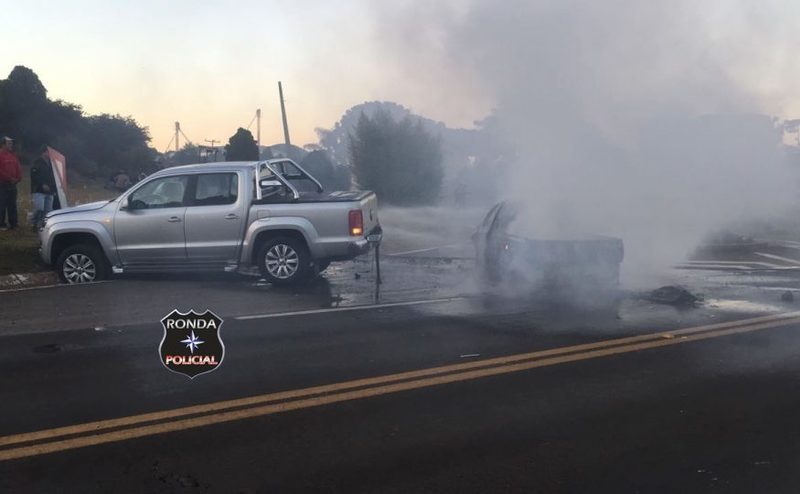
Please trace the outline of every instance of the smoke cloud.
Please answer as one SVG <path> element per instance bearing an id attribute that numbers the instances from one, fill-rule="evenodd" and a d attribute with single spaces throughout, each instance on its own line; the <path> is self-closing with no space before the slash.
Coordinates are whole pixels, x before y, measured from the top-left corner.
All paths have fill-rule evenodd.
<path id="1" fill-rule="evenodd" d="M 493 108 L 492 130 L 506 137 L 516 149 L 516 157 L 506 172 L 504 197 L 523 201 L 526 213 L 517 226 L 533 236 L 554 238 L 594 233 L 623 237 L 626 245 L 626 275 L 652 275 L 679 261 L 708 231 L 736 222 L 773 215 L 792 206 L 796 192 L 796 178 L 783 159 L 779 124 L 768 115 L 787 116 L 791 84 L 800 74 L 788 55 L 799 39 L 789 27 L 788 14 L 797 8 L 786 2 L 717 2 L 608 0 L 603 2 L 550 0 L 496 2 L 477 0 L 439 4 L 435 7 L 417 1 L 374 8 L 381 25 L 381 39 L 411 83 L 423 85 L 441 98 L 433 112 L 447 112 L 447 106 L 490 104 Z"/>

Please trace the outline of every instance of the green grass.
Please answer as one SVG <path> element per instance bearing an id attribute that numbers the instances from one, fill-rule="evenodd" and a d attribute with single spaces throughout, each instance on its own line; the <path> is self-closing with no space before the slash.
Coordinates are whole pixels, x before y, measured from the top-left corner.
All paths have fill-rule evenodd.
<path id="1" fill-rule="evenodd" d="M 0 231 L 0 275 L 41 271 L 50 269 L 41 262 L 38 252 L 39 243 L 37 235 L 32 229 L 27 220 L 28 214 L 32 210 L 29 176 L 29 167 L 23 167 L 23 180 L 18 186 L 18 198 L 19 228 L 13 231 Z M 104 182 L 77 177 L 70 182 L 67 192 L 67 198 L 71 206 L 115 197 L 115 192 L 103 189 Z"/>

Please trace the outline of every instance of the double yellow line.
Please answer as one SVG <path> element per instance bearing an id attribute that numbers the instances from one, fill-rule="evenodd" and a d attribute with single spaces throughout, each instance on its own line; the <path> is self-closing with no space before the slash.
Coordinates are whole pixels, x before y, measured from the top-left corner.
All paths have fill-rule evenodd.
<path id="1" fill-rule="evenodd" d="M 10 460 L 217 424 L 346 401 L 527 370 L 536 368 L 661 347 L 800 323 L 800 311 L 664 332 L 654 333 L 463 363 L 307 388 L 181 408 L 0 437 L 0 461 Z"/>

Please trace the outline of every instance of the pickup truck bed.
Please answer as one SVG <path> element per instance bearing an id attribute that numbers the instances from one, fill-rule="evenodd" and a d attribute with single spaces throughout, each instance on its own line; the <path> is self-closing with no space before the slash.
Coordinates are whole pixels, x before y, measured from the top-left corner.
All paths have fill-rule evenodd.
<path id="1" fill-rule="evenodd" d="M 345 202 L 360 201 L 373 193 L 369 191 L 335 191 L 331 192 L 324 192 L 320 193 L 314 192 L 300 192 L 297 200 L 292 203 L 310 203 L 333 202 Z M 269 198 L 265 198 L 260 200 L 255 200 L 253 204 L 271 204 L 277 202 Z"/>

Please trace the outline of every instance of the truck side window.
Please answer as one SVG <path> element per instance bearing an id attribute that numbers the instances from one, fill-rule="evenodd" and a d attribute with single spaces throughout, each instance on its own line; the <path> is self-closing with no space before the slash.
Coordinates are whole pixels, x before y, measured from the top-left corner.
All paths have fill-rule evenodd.
<path id="1" fill-rule="evenodd" d="M 152 209 L 159 208 L 180 207 L 184 205 L 184 196 L 188 180 L 188 176 L 174 176 L 153 180 L 134 192 L 130 197 L 129 202 L 134 209 Z"/>
<path id="2" fill-rule="evenodd" d="M 235 203 L 238 197 L 238 175 L 235 173 L 217 173 L 215 174 L 206 174 L 198 176 L 193 205 L 197 206 L 216 205 L 223 205 Z"/>

